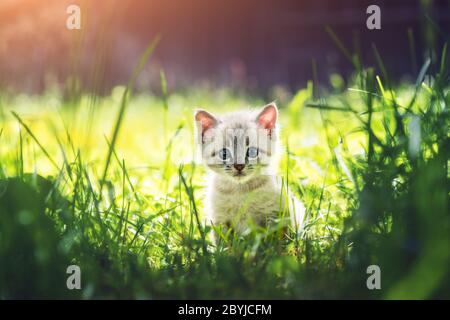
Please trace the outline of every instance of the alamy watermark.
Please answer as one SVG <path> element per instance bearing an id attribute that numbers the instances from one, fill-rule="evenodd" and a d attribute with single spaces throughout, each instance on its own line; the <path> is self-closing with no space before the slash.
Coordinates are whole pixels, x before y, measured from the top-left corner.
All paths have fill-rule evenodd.
<path id="1" fill-rule="evenodd" d="M 80 290 L 81 288 L 81 270 L 79 266 L 77 265 L 71 265 L 67 267 L 66 272 L 66 273 L 71 275 L 66 279 L 66 285 L 69 290 L 73 290 L 75 289 Z"/>
<path id="2" fill-rule="evenodd" d="M 66 12 L 68 16 L 66 20 L 66 28 L 70 30 L 80 30 L 81 28 L 81 10 L 79 6 L 77 5 L 72 4 L 67 7 Z"/>
<path id="3" fill-rule="evenodd" d="M 375 289 L 380 290 L 381 288 L 381 270 L 379 266 L 377 265 L 371 265 L 367 267 L 366 272 L 366 273 L 370 275 L 367 279 L 366 281 L 366 285 L 369 290 L 373 290 Z"/>
<path id="4" fill-rule="evenodd" d="M 379 6 L 377 5 L 371 5 L 367 7 L 366 12 L 366 13 L 371 15 L 366 19 L 366 25 L 369 30 L 380 30 L 381 28 L 381 10 Z"/>

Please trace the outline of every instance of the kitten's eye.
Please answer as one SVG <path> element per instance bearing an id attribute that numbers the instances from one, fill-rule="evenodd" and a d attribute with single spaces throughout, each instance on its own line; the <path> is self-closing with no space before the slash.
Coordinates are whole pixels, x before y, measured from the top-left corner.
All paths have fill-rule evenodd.
<path id="1" fill-rule="evenodd" d="M 223 161 L 227 161 L 231 159 L 231 153 L 228 149 L 224 148 L 220 150 L 218 154 L 219 158 Z"/>
<path id="2" fill-rule="evenodd" d="M 251 147 L 247 149 L 247 157 L 251 159 L 254 158 L 256 158 L 258 155 L 258 148 L 254 147 Z"/>

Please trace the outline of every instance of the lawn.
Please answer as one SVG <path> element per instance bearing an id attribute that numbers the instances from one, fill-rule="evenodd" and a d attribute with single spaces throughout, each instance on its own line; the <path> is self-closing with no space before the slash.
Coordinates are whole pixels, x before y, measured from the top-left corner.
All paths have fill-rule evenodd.
<path id="1" fill-rule="evenodd" d="M 69 95 L 63 90 L 51 88 L 38 95 L 25 95 L 2 90 L 0 100 L 0 298 L 120 298 L 147 299 L 176 298 L 307 298 L 450 298 L 450 230 L 448 169 L 449 153 L 449 71 L 445 48 L 438 59 L 424 64 L 416 79 L 400 83 L 391 81 L 381 58 L 375 68 L 362 68 L 356 63 L 355 75 L 345 80 L 338 74 L 331 75 L 329 89 L 318 88 L 312 82 L 292 95 L 280 89 L 269 98 L 277 101 L 280 111 L 282 151 L 279 172 L 286 186 L 306 204 L 308 222 L 302 233 L 283 235 L 281 227 L 251 228 L 243 235 L 225 235 L 217 245 L 211 238 L 213 227 L 204 217 L 203 205 L 206 171 L 195 156 L 193 112 L 198 106 L 217 113 L 265 105 L 267 98 L 243 91 L 206 86 L 168 92 L 161 72 L 161 87 L 149 92 L 133 93 L 134 81 L 153 47 L 149 47 L 127 85 L 115 87 L 107 97 L 85 94 Z M 78 265 L 81 270 L 81 290 L 67 290 L 68 265 Z M 381 271 L 381 290 L 369 290 L 366 284 L 369 265 L 378 265 Z"/>

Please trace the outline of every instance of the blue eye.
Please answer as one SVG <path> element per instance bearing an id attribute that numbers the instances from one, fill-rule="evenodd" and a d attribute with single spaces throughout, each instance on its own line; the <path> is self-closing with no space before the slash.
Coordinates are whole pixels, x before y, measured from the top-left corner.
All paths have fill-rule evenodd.
<path id="1" fill-rule="evenodd" d="M 226 161 L 231 159 L 231 154 L 229 150 L 225 148 L 224 148 L 220 150 L 218 154 L 219 158 L 223 161 Z"/>
<path id="2" fill-rule="evenodd" d="M 254 158 L 256 158 L 258 155 L 258 148 L 252 147 L 251 147 L 247 149 L 247 157 L 251 159 Z"/>

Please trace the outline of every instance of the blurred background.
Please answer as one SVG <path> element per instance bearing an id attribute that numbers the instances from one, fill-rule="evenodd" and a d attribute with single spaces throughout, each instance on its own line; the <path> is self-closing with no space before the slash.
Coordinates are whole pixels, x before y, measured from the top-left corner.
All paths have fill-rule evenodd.
<path id="1" fill-rule="evenodd" d="M 365 64 L 373 63 L 372 43 L 376 45 L 391 73 L 397 79 L 416 75 L 423 62 L 424 48 L 439 46 L 450 34 L 450 1 L 426 0 L 419 1 L 403 0 L 390 1 L 332 0 L 292 0 L 270 1 L 266 0 L 224 1 L 196 0 L 136 0 L 130 1 L 100 0 L 1 0 L 0 5 L 0 86 L 28 93 L 38 92 L 55 83 L 75 85 L 84 90 L 106 95 L 115 85 L 126 83 L 133 67 L 143 50 L 156 35 L 161 35 L 161 40 L 153 58 L 139 78 L 138 90 L 148 90 L 159 81 L 158 69 L 164 69 L 171 89 L 207 83 L 230 87 L 239 87 L 260 92 L 276 85 L 282 85 L 291 90 L 298 89 L 315 76 L 321 85 L 327 86 L 328 76 L 334 72 L 346 75 L 353 69 L 350 63 L 338 49 L 324 28 L 329 25 L 347 47 L 359 52 Z M 80 31 L 66 29 L 67 8 L 71 3 L 81 6 L 82 27 Z M 382 30 L 367 30 L 366 25 L 366 8 L 372 4 L 380 5 Z"/>

